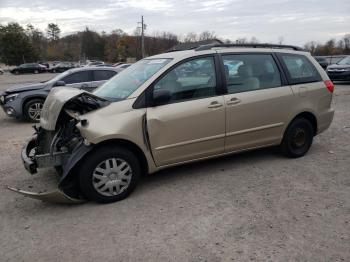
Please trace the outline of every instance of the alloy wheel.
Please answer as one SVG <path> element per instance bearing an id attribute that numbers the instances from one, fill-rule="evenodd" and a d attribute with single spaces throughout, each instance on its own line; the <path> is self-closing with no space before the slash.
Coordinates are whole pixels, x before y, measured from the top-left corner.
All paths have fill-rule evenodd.
<path id="1" fill-rule="evenodd" d="M 43 103 L 38 102 L 34 102 L 36 103 L 31 104 L 28 109 L 28 114 L 31 119 L 35 121 L 39 121 L 40 119 L 41 111 L 43 107 Z"/>

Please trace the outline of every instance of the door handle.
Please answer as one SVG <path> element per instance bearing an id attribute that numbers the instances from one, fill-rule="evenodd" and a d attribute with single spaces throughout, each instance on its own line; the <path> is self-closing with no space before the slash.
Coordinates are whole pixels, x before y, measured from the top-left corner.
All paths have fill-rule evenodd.
<path id="1" fill-rule="evenodd" d="M 209 108 L 218 108 L 224 106 L 217 101 L 213 101 L 213 103 L 212 101 L 208 107 Z"/>
<path id="2" fill-rule="evenodd" d="M 235 97 L 231 98 L 226 104 L 228 105 L 232 105 L 237 104 L 241 102 L 241 100 Z"/>

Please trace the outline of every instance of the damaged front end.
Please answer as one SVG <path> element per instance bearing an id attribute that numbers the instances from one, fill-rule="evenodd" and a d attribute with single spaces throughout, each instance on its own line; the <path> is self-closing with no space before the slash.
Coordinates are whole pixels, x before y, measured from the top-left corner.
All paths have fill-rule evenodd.
<path id="1" fill-rule="evenodd" d="M 93 146 L 86 142 L 80 133 L 76 126 L 79 122 L 82 125 L 86 124 L 85 120 L 80 117 L 87 113 L 108 105 L 109 101 L 82 90 L 60 87 L 52 90 L 46 100 L 44 104 L 41 116 L 40 126 L 35 128 L 35 133 L 22 149 L 21 156 L 25 169 L 31 174 L 35 174 L 41 168 L 54 167 L 60 176 L 57 190 L 52 192 L 38 193 L 30 192 L 10 187 L 8 188 L 16 192 L 27 196 L 45 201 L 60 203 L 79 203 L 84 200 L 79 191 L 77 183 L 77 178 L 74 174 L 80 160 L 91 150 Z"/>

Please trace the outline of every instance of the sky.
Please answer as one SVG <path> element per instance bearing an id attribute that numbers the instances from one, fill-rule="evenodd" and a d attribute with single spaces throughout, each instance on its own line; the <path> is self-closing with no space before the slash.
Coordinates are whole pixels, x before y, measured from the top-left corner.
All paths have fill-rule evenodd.
<path id="1" fill-rule="evenodd" d="M 116 29 L 121 29 L 128 33 L 133 33 L 143 14 L 147 25 L 146 33 L 151 35 L 155 32 L 168 31 L 183 36 L 190 32 L 214 31 L 219 38 L 235 40 L 239 38 L 245 38 L 249 39 L 254 36 L 261 42 L 277 43 L 282 37 L 284 44 L 302 45 L 309 41 L 325 42 L 331 38 L 339 39 L 345 34 L 350 33 L 350 0 L 254 0 L 126 0 L 0 0 L 0 23 L 17 22 L 24 26 L 29 23 L 44 31 L 48 23 L 57 23 L 60 27 L 63 35 L 83 30 L 86 26 L 93 30 L 109 32 Z"/>

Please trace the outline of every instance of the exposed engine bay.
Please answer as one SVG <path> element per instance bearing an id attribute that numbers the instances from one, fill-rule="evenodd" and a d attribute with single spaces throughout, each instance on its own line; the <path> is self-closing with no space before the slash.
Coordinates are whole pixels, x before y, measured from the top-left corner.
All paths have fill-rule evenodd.
<path id="1" fill-rule="evenodd" d="M 52 90 L 46 100 L 43 108 L 40 126 L 34 127 L 35 131 L 34 135 L 26 144 L 23 149 L 21 154 L 22 160 L 27 171 L 33 174 L 37 173 L 37 168 L 54 167 L 60 176 L 58 183 L 58 188 L 56 192 L 38 193 L 29 192 L 10 187 L 9 189 L 30 197 L 52 202 L 67 203 L 80 203 L 83 199 L 76 184 L 76 176 L 72 175 L 78 163 L 93 147 L 85 142 L 76 126 L 79 123 L 84 126 L 88 122 L 80 117 L 87 113 L 106 106 L 110 104 L 108 100 L 98 97 L 85 91 L 69 88 L 58 88 Z"/>

